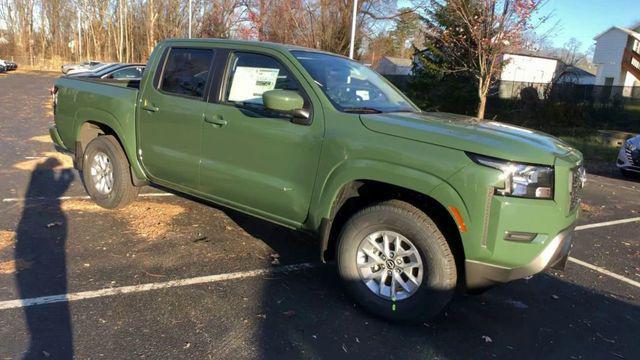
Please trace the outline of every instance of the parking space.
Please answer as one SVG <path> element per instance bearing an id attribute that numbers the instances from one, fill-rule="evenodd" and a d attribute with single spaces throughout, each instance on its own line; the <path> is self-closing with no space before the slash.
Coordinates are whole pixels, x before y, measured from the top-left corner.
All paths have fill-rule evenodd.
<path id="1" fill-rule="evenodd" d="M 492 289 L 480 295 L 458 295 L 447 311 L 431 322 L 411 326 L 386 323 L 368 315 L 342 294 L 333 266 L 318 263 L 316 239 L 239 213 L 147 187 L 137 203 L 121 211 L 105 211 L 88 200 L 70 160 L 57 154 L 46 136 L 51 117 L 47 90 L 55 79 L 51 74 L 20 72 L 0 79 L 0 90 L 12 89 L 13 98 L 0 97 L 0 358 L 135 358 L 344 358 L 349 357 L 462 359 L 467 358 L 512 358 L 631 359 L 640 357 L 640 287 L 634 284 L 640 281 L 640 221 L 593 227 L 589 225 L 640 217 L 640 181 L 591 174 L 584 196 L 583 212 L 570 260 L 564 272 L 553 271 Z M 619 278 L 597 269 L 607 269 Z M 51 302 L 45 305 L 32 305 L 36 302 Z"/>

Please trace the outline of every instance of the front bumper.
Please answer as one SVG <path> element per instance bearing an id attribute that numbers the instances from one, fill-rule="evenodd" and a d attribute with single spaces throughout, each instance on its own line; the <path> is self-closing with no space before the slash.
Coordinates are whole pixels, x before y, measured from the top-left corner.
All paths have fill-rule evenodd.
<path id="1" fill-rule="evenodd" d="M 616 164 L 618 168 L 627 171 L 640 173 L 640 160 L 638 156 L 638 150 L 633 150 L 637 153 L 632 152 L 631 150 L 627 150 L 624 145 L 620 149 L 617 160 Z"/>
<path id="2" fill-rule="evenodd" d="M 487 287 L 499 283 L 505 283 L 510 281 L 527 277 L 543 271 L 548 268 L 553 267 L 563 269 L 571 249 L 574 230 L 574 225 L 562 231 L 551 240 L 541 253 L 525 266 L 510 268 L 488 263 L 471 260 L 465 260 L 465 270 L 467 287 L 471 289 Z"/>

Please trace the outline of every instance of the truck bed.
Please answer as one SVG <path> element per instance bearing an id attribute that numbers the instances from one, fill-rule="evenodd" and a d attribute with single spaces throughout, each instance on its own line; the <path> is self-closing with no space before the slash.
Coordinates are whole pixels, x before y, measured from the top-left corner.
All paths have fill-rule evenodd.
<path id="1" fill-rule="evenodd" d="M 118 81 L 60 77 L 54 82 L 57 89 L 57 103 L 54 110 L 55 123 L 62 141 L 67 149 L 73 152 L 75 148 L 75 143 L 79 136 L 80 129 L 84 123 L 94 121 L 106 124 L 118 135 L 125 147 L 125 151 L 129 157 L 135 159 L 135 126 L 136 106 L 138 95 L 139 81 Z"/>

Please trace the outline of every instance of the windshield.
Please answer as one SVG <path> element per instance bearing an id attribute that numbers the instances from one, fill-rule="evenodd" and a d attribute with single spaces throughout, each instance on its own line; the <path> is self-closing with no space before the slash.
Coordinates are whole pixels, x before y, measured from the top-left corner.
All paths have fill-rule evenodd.
<path id="1" fill-rule="evenodd" d="M 118 63 L 115 63 L 111 64 L 107 64 L 93 71 L 96 76 L 101 76 L 107 73 L 108 72 L 113 70 L 118 67 L 122 66 L 123 65 Z"/>
<path id="2" fill-rule="evenodd" d="M 337 109 L 344 112 L 372 113 L 387 112 L 415 112 L 420 111 L 413 105 L 397 90 L 388 84 L 379 74 L 365 66 L 354 61 L 338 56 L 308 51 L 292 51 L 292 53 L 309 73 Z"/>

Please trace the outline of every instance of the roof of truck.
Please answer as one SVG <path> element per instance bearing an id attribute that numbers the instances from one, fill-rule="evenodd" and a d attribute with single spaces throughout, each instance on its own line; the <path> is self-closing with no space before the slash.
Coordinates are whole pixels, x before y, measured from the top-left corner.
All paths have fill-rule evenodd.
<path id="1" fill-rule="evenodd" d="M 175 38 L 163 40 L 163 42 L 205 42 L 235 45 L 247 45 L 265 48 L 288 51 L 292 51 L 296 50 L 301 51 L 305 51 L 321 53 L 335 56 L 346 57 L 342 55 L 329 52 L 317 49 L 294 45 L 264 41 L 248 40 L 237 40 L 213 38 Z"/>

